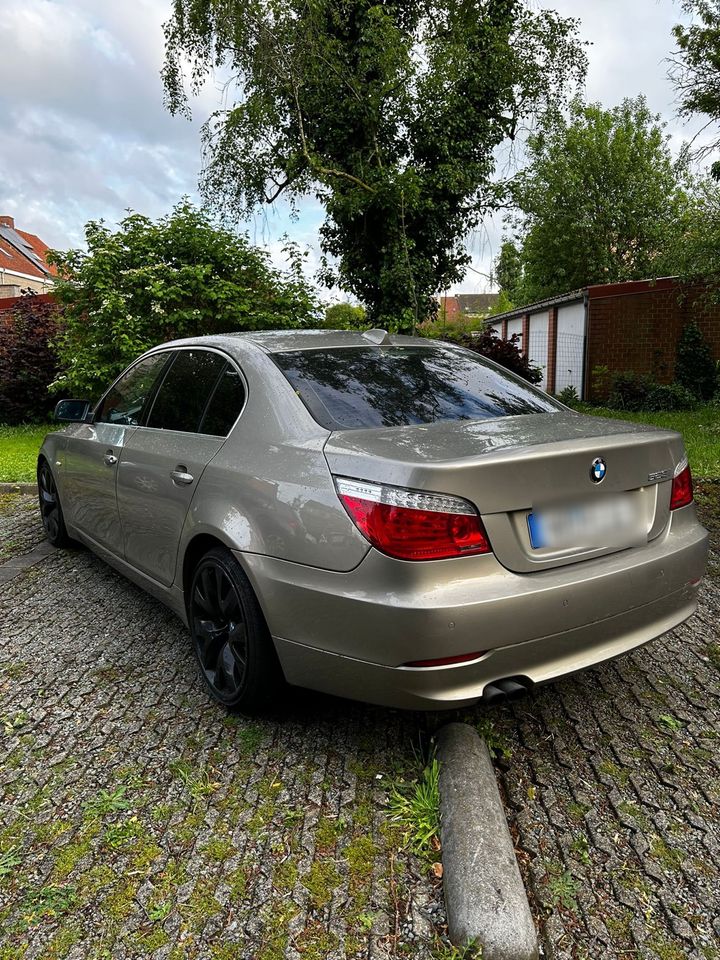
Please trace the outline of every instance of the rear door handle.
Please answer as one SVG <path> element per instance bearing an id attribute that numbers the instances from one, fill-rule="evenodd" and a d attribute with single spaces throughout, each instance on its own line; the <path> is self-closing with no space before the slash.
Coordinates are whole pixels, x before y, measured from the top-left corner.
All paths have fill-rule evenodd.
<path id="1" fill-rule="evenodd" d="M 110 450 L 104 455 L 103 460 L 106 466 L 111 467 L 117 464 L 118 460 L 111 450 Z"/>
<path id="2" fill-rule="evenodd" d="M 190 484 L 194 481 L 194 477 L 183 468 L 179 468 L 173 471 L 172 471 L 170 475 L 174 483 L 179 484 Z"/>

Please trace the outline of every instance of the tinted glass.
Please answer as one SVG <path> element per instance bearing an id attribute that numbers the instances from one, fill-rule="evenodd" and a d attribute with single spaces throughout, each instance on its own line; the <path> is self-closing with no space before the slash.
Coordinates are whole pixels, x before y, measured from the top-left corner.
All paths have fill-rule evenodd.
<path id="1" fill-rule="evenodd" d="M 552 399 L 513 375 L 497 369 L 472 352 L 435 346 L 423 347 L 391 347 L 383 348 L 367 347 L 302 351 L 274 354 L 274 359 L 317 421 L 328 430 L 394 426 L 460 420 L 482 420 L 510 415 L 552 412 L 562 409 Z"/>
<path id="2" fill-rule="evenodd" d="M 103 400 L 95 416 L 95 421 L 131 425 L 138 425 L 146 402 L 149 398 L 155 384 L 169 360 L 169 353 L 161 353 L 145 358 L 137 363 L 117 381 Z"/>
<path id="3" fill-rule="evenodd" d="M 204 350 L 189 350 L 178 352 L 158 391 L 146 425 L 157 429 L 191 432 L 197 432 L 207 404 L 225 362 L 220 355 Z"/>
<path id="4" fill-rule="evenodd" d="M 200 428 L 201 433 L 217 436 L 226 436 L 232 427 L 240 413 L 244 402 L 245 394 L 244 385 L 239 373 L 227 363 L 222 372 L 204 416 Z"/>

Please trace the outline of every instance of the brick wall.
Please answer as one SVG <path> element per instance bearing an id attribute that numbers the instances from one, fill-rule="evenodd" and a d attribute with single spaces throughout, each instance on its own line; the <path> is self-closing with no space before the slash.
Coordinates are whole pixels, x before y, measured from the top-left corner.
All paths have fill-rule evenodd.
<path id="1" fill-rule="evenodd" d="M 720 359 L 720 304 L 709 304 L 702 287 L 683 287 L 675 281 L 661 280 L 654 285 L 645 283 L 609 285 L 589 288 L 588 321 L 588 355 L 587 370 L 589 397 L 596 401 L 605 399 L 601 386 L 593 381 L 593 368 L 606 365 L 611 372 L 632 371 L 641 374 L 650 374 L 663 384 L 673 381 L 676 346 L 684 326 L 693 319 L 698 325 L 710 344 L 716 359 Z"/>

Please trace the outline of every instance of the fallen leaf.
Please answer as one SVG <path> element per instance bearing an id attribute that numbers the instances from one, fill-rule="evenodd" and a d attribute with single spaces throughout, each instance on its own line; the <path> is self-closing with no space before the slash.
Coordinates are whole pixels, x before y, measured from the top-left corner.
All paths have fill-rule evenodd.
<path id="1" fill-rule="evenodd" d="M 442 878 L 443 874 L 443 866 L 441 862 L 436 862 L 432 864 L 432 871 L 433 875 L 437 878 Z"/>

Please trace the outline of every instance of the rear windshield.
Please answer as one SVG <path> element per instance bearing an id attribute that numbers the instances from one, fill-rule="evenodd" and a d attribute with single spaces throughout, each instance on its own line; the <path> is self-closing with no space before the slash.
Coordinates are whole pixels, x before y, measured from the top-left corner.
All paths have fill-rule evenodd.
<path id="1" fill-rule="evenodd" d="M 359 347 L 297 351 L 273 354 L 274 359 L 318 423 L 329 430 L 387 427 L 458 420 L 482 420 L 511 415 L 555 412 L 562 408 L 548 396 L 518 378 L 489 364 L 472 351 L 434 346 Z"/>

